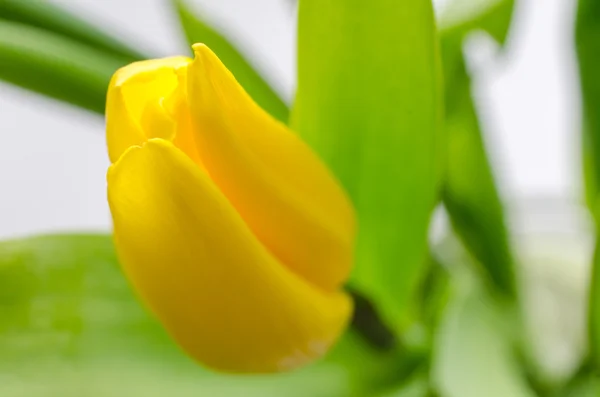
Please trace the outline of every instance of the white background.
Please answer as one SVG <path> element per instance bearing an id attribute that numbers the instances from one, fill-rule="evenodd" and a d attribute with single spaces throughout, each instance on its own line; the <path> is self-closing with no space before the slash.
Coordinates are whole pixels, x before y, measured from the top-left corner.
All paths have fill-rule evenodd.
<path id="1" fill-rule="evenodd" d="M 504 196 L 509 202 L 528 197 L 578 197 L 580 188 L 579 163 L 579 102 L 572 34 L 575 0 L 518 0 L 518 10 L 506 53 L 500 61 L 490 59 L 491 46 L 484 40 L 473 39 L 468 47 L 472 67 L 477 71 L 476 90 L 486 131 L 486 139 Z M 103 120 L 99 117 L 0 83 L 0 238 L 19 236 L 38 232 L 74 230 L 109 230 L 110 222 L 105 196 L 105 172 L 108 165 L 103 134 Z M 295 70 L 295 33 L 294 10 L 291 0 L 195 0 L 195 6 L 221 25 L 243 45 L 244 52 L 253 55 L 261 69 L 269 75 L 286 98 L 292 98 Z M 125 40 L 136 43 L 144 50 L 163 56 L 183 53 L 186 47 L 174 16 L 164 0 L 52 0 L 111 30 Z"/>

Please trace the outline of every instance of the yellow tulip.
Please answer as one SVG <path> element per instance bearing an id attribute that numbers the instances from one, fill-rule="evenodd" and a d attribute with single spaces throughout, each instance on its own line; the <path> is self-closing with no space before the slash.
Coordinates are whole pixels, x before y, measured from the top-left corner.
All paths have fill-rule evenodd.
<path id="1" fill-rule="evenodd" d="M 195 44 L 195 59 L 177 57 L 132 63 L 116 72 L 110 84 L 107 103 L 107 137 L 109 154 L 112 164 L 108 172 L 108 198 L 113 219 L 115 244 L 124 272 L 143 301 L 183 349 L 198 361 L 218 370 L 233 372 L 274 372 L 292 369 L 310 362 L 323 355 L 342 333 L 352 312 L 351 300 L 342 288 L 352 265 L 355 228 L 354 212 L 346 195 L 329 171 L 309 148 L 288 128 L 271 117 L 255 103 L 211 50 L 202 44 Z"/>

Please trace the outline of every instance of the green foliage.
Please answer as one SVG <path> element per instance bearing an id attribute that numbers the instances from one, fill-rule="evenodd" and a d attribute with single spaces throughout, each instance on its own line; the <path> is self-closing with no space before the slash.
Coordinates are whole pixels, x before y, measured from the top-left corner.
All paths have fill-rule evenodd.
<path id="1" fill-rule="evenodd" d="M 452 282 L 450 272 L 437 259 L 431 252 L 427 261 L 428 266 L 426 274 L 422 280 L 416 297 L 417 307 L 417 311 L 419 314 L 419 321 L 431 332 L 437 328 L 451 296 Z"/>
<path id="2" fill-rule="evenodd" d="M 117 68 L 123 65 L 123 61 L 65 37 L 29 26 L 0 19 L 0 79 L 56 99 L 64 101 L 98 113 L 104 114 L 106 92 L 110 78 Z"/>
<path id="3" fill-rule="evenodd" d="M 431 1 L 426 0 L 394 1 L 379 0 L 370 2 L 335 0 L 331 1 L 301 0 L 299 8 L 298 89 L 292 116 L 292 126 L 315 149 L 334 171 L 350 195 L 357 209 L 360 224 L 353 284 L 372 298 L 388 320 L 399 326 L 406 318 L 412 296 L 425 268 L 429 219 L 436 200 L 440 167 L 442 102 L 439 56 Z"/>
<path id="4" fill-rule="evenodd" d="M 240 396 L 317 396 L 326 397 L 348 395 L 349 380 L 347 373 L 340 364 L 322 363 L 303 371 L 272 377 L 265 376 L 241 377 L 212 374 L 196 365 L 179 350 L 157 322 L 138 304 L 118 267 L 111 238 L 105 235 L 81 235 L 50 235 L 0 243 L 0 373 L 3 380 L 0 384 L 0 396 L 8 397 L 84 396 L 88 397 L 165 396 L 182 397 L 204 395 L 219 397 Z M 339 350 L 351 356 L 357 348 L 350 351 L 341 344 Z"/>
<path id="5" fill-rule="evenodd" d="M 128 63 L 145 58 L 143 54 L 116 39 L 101 29 L 57 6 L 45 1 L 0 0 L 0 79 L 30 90 L 100 114 L 104 113 L 106 92 L 110 78 L 118 68 Z"/>
<path id="6" fill-rule="evenodd" d="M 589 374 L 585 377 L 577 380 L 567 388 L 563 391 L 556 396 L 558 397 L 596 397 L 600 395 L 600 377 L 593 374 Z"/>
<path id="7" fill-rule="evenodd" d="M 21 23 L 57 34 L 105 52 L 119 58 L 124 62 L 130 62 L 145 58 L 142 54 L 116 39 L 90 23 L 73 15 L 66 10 L 43 0 L 34 1 L 28 0 L 0 0 L 0 19 Z"/>
<path id="8" fill-rule="evenodd" d="M 486 152 L 479 123 L 471 93 L 471 84 L 462 52 L 463 38 L 473 30 L 483 29 L 503 44 L 505 39 L 511 18 L 514 0 L 502 0 L 485 10 L 466 18 L 442 31 L 441 44 L 446 87 L 445 100 L 446 105 L 447 167 L 442 192 L 443 200 L 455 230 L 469 250 L 483 267 L 491 283 L 499 291 L 509 296 L 514 296 L 516 292 L 514 264 L 504 219 L 504 212 Z"/>
<path id="9" fill-rule="evenodd" d="M 597 368 L 600 368 L 600 237 L 597 237 L 596 242 L 596 248 L 593 259 L 592 266 L 592 272 L 590 281 L 589 302 L 589 306 L 588 310 L 589 314 L 588 321 L 588 334 L 590 353 L 592 361 Z"/>
<path id="10" fill-rule="evenodd" d="M 598 196 L 598 188 L 600 184 L 600 112 L 600 3 L 593 0 L 579 0 L 576 29 L 576 46 L 578 55 L 583 105 L 583 128 L 582 139 L 586 194 L 587 202 L 596 221 L 597 229 L 600 224 L 600 210 Z M 600 239 L 597 240 L 596 252 L 594 258 L 590 290 L 589 313 L 589 342 L 591 350 L 592 359 L 597 368 L 600 368 Z"/>
<path id="11" fill-rule="evenodd" d="M 210 373 L 200 367 L 181 352 L 159 324 L 141 307 L 120 271 L 110 235 L 50 235 L 0 242 L 0 375 L 15 381 L 0 384 L 1 397 L 65 395 L 99 397 L 130 395 L 187 397 L 205 393 L 214 397 L 243 396 L 363 396 L 390 390 L 408 393 L 418 387 L 410 382 L 406 387 L 397 385 L 421 367 L 423 355 L 403 355 L 396 351 L 380 352 L 373 349 L 354 332 L 348 332 L 325 360 L 301 371 L 273 376 L 235 376 Z"/>
<path id="12" fill-rule="evenodd" d="M 515 0 L 480 0 L 476 1 L 468 0 L 455 0 L 450 3 L 450 7 L 442 16 L 440 23 L 440 28 L 444 35 L 450 32 L 458 32 L 458 36 L 463 36 L 475 30 L 484 30 L 500 43 L 504 43 L 508 32 L 515 4 Z"/>
<path id="13" fill-rule="evenodd" d="M 436 353 L 433 360 L 433 383 L 443 397 L 534 397 L 534 393 L 527 385 L 526 381 L 515 360 L 512 349 L 513 328 L 511 329 L 514 313 L 502 307 L 483 292 L 474 289 L 465 293 L 456 293 L 452 303 L 448 308 L 438 332 Z"/>
<path id="14" fill-rule="evenodd" d="M 600 4 L 594 0 L 579 0 L 576 28 L 576 47 L 578 56 L 583 106 L 583 132 L 582 137 L 586 195 L 588 204 L 598 218 L 598 188 L 600 184 L 600 114 L 598 110 L 600 106 L 600 59 Z"/>
<path id="15" fill-rule="evenodd" d="M 407 383 L 397 388 L 393 388 L 387 391 L 382 394 L 375 395 L 375 397 L 434 397 L 430 392 L 427 377 L 423 374 L 418 374 L 414 379 L 410 379 Z"/>
<path id="16" fill-rule="evenodd" d="M 259 105 L 280 121 L 287 123 L 289 112 L 287 106 L 279 96 L 230 41 L 208 23 L 192 12 L 185 0 L 170 0 L 177 11 L 181 25 L 190 44 L 201 42 L 206 44 L 214 51 L 233 74 L 239 82 Z"/>

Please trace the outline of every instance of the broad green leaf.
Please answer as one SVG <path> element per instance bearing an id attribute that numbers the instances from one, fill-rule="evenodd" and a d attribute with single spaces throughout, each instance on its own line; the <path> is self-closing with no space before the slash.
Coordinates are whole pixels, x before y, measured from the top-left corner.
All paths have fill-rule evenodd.
<path id="1" fill-rule="evenodd" d="M 29 26 L 0 19 L 0 79 L 22 87 L 98 113 L 104 113 L 106 91 L 111 77 L 115 70 L 122 66 L 123 62 L 107 54 L 61 36 Z"/>
<path id="2" fill-rule="evenodd" d="M 299 5 L 298 60 L 298 89 L 292 116 L 292 126 L 325 160 L 346 188 L 358 211 L 359 227 L 357 254 L 352 283 L 369 296 L 394 327 L 401 327 L 408 316 L 410 301 L 425 267 L 428 222 L 437 198 L 443 143 L 441 138 L 442 106 L 441 77 L 435 25 L 431 1 L 425 0 L 389 1 L 300 0 Z"/>
<path id="3" fill-rule="evenodd" d="M 516 294 L 514 263 L 504 218 L 504 212 L 484 144 L 481 130 L 471 92 L 471 84 L 462 51 L 463 40 L 466 34 L 475 29 L 485 30 L 502 43 L 506 37 L 514 4 L 512 0 L 494 1 L 485 11 L 471 15 L 471 19 L 467 19 L 442 31 L 441 42 L 446 88 L 446 99 L 447 167 L 442 192 L 442 198 L 455 230 L 467 248 L 482 265 L 488 278 L 498 291 L 510 297 Z"/>
<path id="4" fill-rule="evenodd" d="M 597 70 L 600 70 L 600 2 L 593 0 L 579 0 L 576 28 L 576 47 L 578 56 L 582 98 L 583 102 L 583 120 L 582 147 L 584 163 L 585 183 L 587 203 L 598 218 L 598 191 L 600 184 L 600 111 L 600 74 Z"/>
<path id="5" fill-rule="evenodd" d="M 114 397 L 131 396 L 160 397 L 164 396 L 183 397 L 203 395 L 214 397 L 248 396 L 253 397 L 273 396 L 322 397 L 350 395 L 348 373 L 341 365 L 321 363 L 302 371 L 276 376 L 233 376 L 210 373 L 194 363 L 177 348 L 162 329 L 140 306 L 132 294 L 118 267 L 111 239 L 105 235 L 55 235 L 0 242 L 0 380 L 0 396 L 5 397 L 38 397 L 57 396 Z M 351 340 L 338 349 L 355 349 Z"/>
<path id="6" fill-rule="evenodd" d="M 142 54 L 126 45 L 94 25 L 70 13 L 66 10 L 50 3 L 46 0 L 0 0 L 0 19 L 12 21 L 28 25 L 59 34 L 92 47 L 109 53 L 120 58 L 126 63 L 145 58 Z"/>
<path id="7" fill-rule="evenodd" d="M 237 49 L 235 45 L 201 16 L 194 14 L 188 5 L 186 0 L 170 0 L 176 9 L 183 29 L 190 44 L 201 42 L 209 46 L 219 57 L 254 100 L 274 117 L 287 124 L 289 112 L 287 106 L 280 97 Z"/>
<path id="8" fill-rule="evenodd" d="M 504 310 L 493 300 L 481 292 L 475 290 L 467 293 L 457 294 L 449 308 L 439 329 L 436 344 L 436 353 L 433 359 L 432 374 L 435 387 L 443 397 L 535 397 L 535 393 L 529 388 L 514 356 L 511 326 L 514 314 Z"/>
<path id="9" fill-rule="evenodd" d="M 0 380 L 0 396 L 5 397 L 87 396 L 85 397 L 160 396 L 188 397 L 202 395 L 218 397 L 246 396 L 250 397 L 287 396 L 295 397 L 366 396 L 390 389 L 412 374 L 424 361 L 424 355 L 401 354 L 397 351 L 379 352 L 366 343 L 356 332 L 349 331 L 324 360 L 300 371 L 273 376 L 235 376 L 211 373 L 193 362 L 179 350 L 160 325 L 141 307 L 121 273 L 110 236 L 104 235 L 48 235 L 17 240 L 0 242 Z"/>

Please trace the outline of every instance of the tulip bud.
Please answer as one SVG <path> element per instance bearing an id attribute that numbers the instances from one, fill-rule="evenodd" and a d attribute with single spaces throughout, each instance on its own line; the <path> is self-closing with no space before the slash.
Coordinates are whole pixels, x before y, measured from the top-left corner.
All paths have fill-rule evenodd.
<path id="1" fill-rule="evenodd" d="M 108 198 L 113 218 L 115 244 L 124 272 L 143 301 L 186 352 L 207 366 L 227 372 L 273 372 L 296 368 L 323 355 L 344 330 L 352 310 L 351 300 L 342 288 L 352 265 L 355 228 L 354 211 L 344 191 L 316 155 L 287 127 L 270 116 L 253 101 L 212 51 L 202 44 L 196 44 L 194 60 L 182 57 L 137 62 L 117 71 L 110 84 L 107 105 L 107 140 L 111 166 L 108 173 Z"/>

